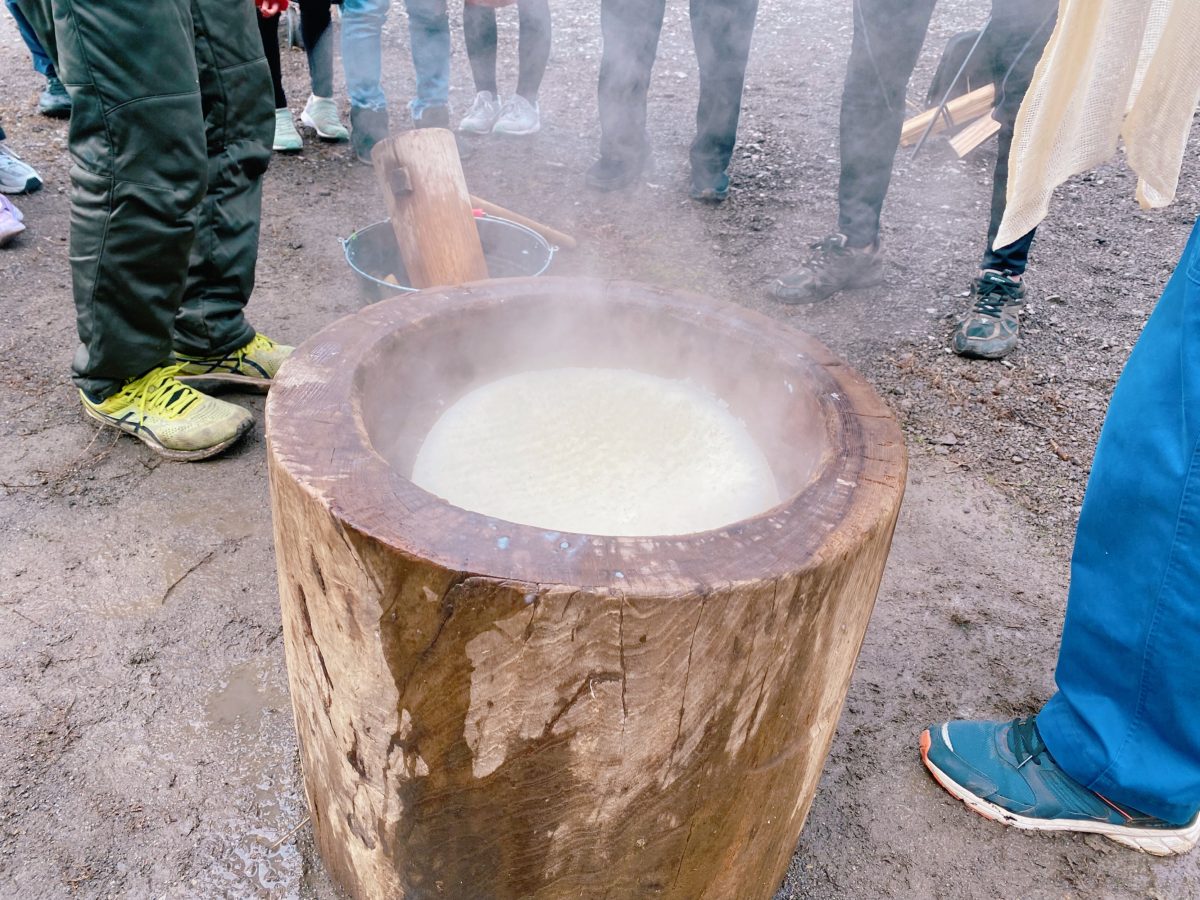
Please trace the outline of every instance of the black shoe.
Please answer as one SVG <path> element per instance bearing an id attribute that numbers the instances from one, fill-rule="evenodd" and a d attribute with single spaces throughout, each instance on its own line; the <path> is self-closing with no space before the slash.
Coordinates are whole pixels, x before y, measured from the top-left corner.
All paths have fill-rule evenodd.
<path id="1" fill-rule="evenodd" d="M 649 154 L 645 153 L 639 157 L 620 159 L 602 156 L 589 168 L 585 176 L 585 184 L 592 189 L 607 192 L 628 187 L 638 182 L 648 168 Z"/>
<path id="2" fill-rule="evenodd" d="M 376 110 L 352 105 L 350 112 L 351 136 L 351 147 L 358 160 L 371 165 L 371 150 L 375 144 L 387 137 L 389 130 L 389 118 L 387 109 Z"/>
<path id="3" fill-rule="evenodd" d="M 689 194 L 690 198 L 696 201 L 710 203 L 720 203 L 728 197 L 730 184 L 730 179 L 724 171 L 715 176 L 699 177 L 693 172 L 690 184 Z"/>
<path id="4" fill-rule="evenodd" d="M 425 108 L 419 117 L 414 118 L 414 128 L 449 128 L 450 118 L 448 106 L 442 105 Z"/>
<path id="5" fill-rule="evenodd" d="M 973 282 L 974 303 L 972 309 L 959 320 L 952 337 L 952 344 L 955 354 L 969 358 L 996 360 L 1008 355 L 1019 343 L 1020 315 L 1024 305 L 1025 288 L 1023 283 L 998 272 L 986 271 Z"/>
<path id="6" fill-rule="evenodd" d="M 58 77 L 48 76 L 46 88 L 40 95 L 38 105 L 38 112 L 43 115 L 54 118 L 69 118 L 72 106 L 71 97 Z"/>
<path id="7" fill-rule="evenodd" d="M 807 264 L 799 269 L 780 276 L 769 291 L 775 298 L 790 304 L 806 304 L 821 301 L 842 290 L 863 288 L 878 285 L 883 281 L 882 256 L 878 241 L 866 247 L 854 248 L 847 246 L 847 237 L 839 233 L 829 236 L 811 245 L 813 252 Z"/>

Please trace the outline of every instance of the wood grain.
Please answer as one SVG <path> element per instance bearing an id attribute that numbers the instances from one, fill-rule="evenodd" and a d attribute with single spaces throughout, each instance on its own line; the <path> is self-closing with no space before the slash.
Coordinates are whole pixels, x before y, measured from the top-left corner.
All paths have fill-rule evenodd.
<path id="1" fill-rule="evenodd" d="M 489 277 L 453 133 L 445 128 L 413 129 L 376 143 L 371 155 L 410 284 L 418 288 L 457 284 Z"/>
<path id="2" fill-rule="evenodd" d="M 963 158 L 1000 131 L 1001 125 L 989 112 L 964 127 L 948 141 L 950 145 L 959 158 Z"/>
<path id="3" fill-rule="evenodd" d="M 474 206 L 493 216 L 518 223 L 538 233 L 559 248 L 570 249 L 576 248 L 577 242 L 574 237 L 545 224 L 529 218 L 479 197 L 471 195 L 470 200 Z"/>
<path id="4" fill-rule="evenodd" d="M 906 451 L 895 420 L 867 384 L 810 337 L 748 311 L 687 294 L 627 283 L 541 278 L 474 284 L 386 301 L 333 324 L 296 350 L 267 400 L 268 454 L 286 653 L 307 796 L 319 851 L 335 881 L 355 898 L 588 898 L 769 899 L 783 876 L 812 800 L 879 585 L 903 491 Z M 427 411 L 509 361 L 555 364 L 560 351 L 584 360 L 623 363 L 639 335 L 662 335 L 643 361 L 663 371 L 719 356 L 719 364 L 697 372 L 757 431 L 790 498 L 765 514 L 718 531 L 666 538 L 554 534 L 460 510 L 418 489 L 387 458 L 398 427 L 422 428 Z M 572 342 L 599 332 L 604 322 L 611 338 L 588 350 Z M 437 367 L 447 388 L 427 388 L 416 379 Z M 471 356 L 473 335 L 491 339 L 483 359 Z M 528 321 L 542 323 L 541 341 L 526 334 Z M 795 460 L 806 448 L 814 448 L 815 464 Z M 401 425 L 381 422 L 393 409 Z"/>
<path id="5" fill-rule="evenodd" d="M 938 116 L 938 107 L 934 107 L 907 119 L 903 123 L 900 142 L 901 146 L 908 146 L 918 141 L 932 120 L 934 124 L 931 134 L 937 133 L 951 127 L 956 127 L 991 111 L 995 101 L 995 87 L 991 83 L 980 88 L 960 96 L 948 102 L 942 115 Z"/>

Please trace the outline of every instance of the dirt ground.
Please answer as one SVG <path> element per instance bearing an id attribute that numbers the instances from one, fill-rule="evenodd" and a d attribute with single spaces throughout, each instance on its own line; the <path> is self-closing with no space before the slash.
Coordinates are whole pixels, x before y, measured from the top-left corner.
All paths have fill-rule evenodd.
<path id="1" fill-rule="evenodd" d="M 762 311 L 814 333 L 866 374 L 895 408 L 910 438 L 911 479 L 887 574 L 818 795 L 777 900 L 789 898 L 1187 898 L 1200 896 L 1200 854 L 1163 862 L 1094 838 L 1025 836 L 974 817 L 935 786 L 918 763 L 915 735 L 928 722 L 953 716 L 1004 717 L 1034 711 L 1050 693 L 1074 521 L 1109 391 L 1184 242 L 1199 205 L 1197 141 L 1189 147 L 1178 203 L 1150 215 L 1136 208 L 1131 174 L 1117 162 L 1065 185 L 1035 245 L 1028 324 L 1021 348 L 1004 363 L 965 362 L 947 352 L 947 337 L 982 245 L 994 149 L 957 161 L 940 141 L 916 161 L 900 158 L 884 217 L 889 282 L 797 313 L 764 296 L 773 274 L 802 258 L 806 243 L 832 230 L 837 169 L 837 108 L 850 35 L 850 5 L 763 0 L 728 203 L 714 210 L 689 203 L 684 192 L 697 77 L 683 2 L 670 4 L 649 110 L 659 169 L 651 186 L 604 197 L 588 193 L 581 182 L 598 140 L 594 96 L 599 54 L 598 3 L 555 5 L 555 48 L 541 98 L 545 129 L 531 140 L 479 140 L 464 165 L 473 191 L 572 231 L 581 248 L 557 256 L 552 272 L 602 274 L 700 290 Z M 30 229 L 0 254 L 0 696 L 0 897 L 327 898 L 336 897 L 311 846 L 286 686 L 261 430 L 219 461 L 193 465 L 163 463 L 140 444 L 83 422 L 66 373 L 75 342 L 66 250 L 69 211 L 65 126 L 36 115 L 37 79 L 8 16 L 0 16 L 0 117 L 14 147 L 42 172 L 46 189 L 17 199 Z M 337 239 L 384 217 L 370 170 L 350 161 L 346 148 L 308 142 L 302 155 L 277 159 L 267 176 L 261 262 L 250 318 L 265 333 L 295 343 L 363 304 Z M 944 39 L 986 17 L 986 0 L 943 0 L 910 94 L 921 97 Z M 404 18 L 395 14 L 385 35 L 387 86 L 397 121 L 412 87 Z M 461 113 L 472 96 L 456 15 L 453 105 Z M 286 81 L 297 111 L 307 93 L 302 53 L 286 56 Z M 502 72 L 514 73 L 515 15 L 501 13 Z"/>

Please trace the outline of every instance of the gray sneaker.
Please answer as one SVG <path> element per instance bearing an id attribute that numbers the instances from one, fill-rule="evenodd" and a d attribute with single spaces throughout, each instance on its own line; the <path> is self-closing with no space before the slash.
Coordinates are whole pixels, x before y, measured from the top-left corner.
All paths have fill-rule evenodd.
<path id="1" fill-rule="evenodd" d="M 779 276 L 770 291 L 775 298 L 789 304 L 808 304 L 821 301 L 842 290 L 870 287 L 880 284 L 883 279 L 882 257 L 878 242 L 863 248 L 848 247 L 846 235 L 835 233 L 811 245 L 812 254 L 807 264 L 799 269 Z"/>
<path id="2" fill-rule="evenodd" d="M 512 95 L 503 105 L 493 128 L 493 133 L 512 136 L 521 136 L 533 134 L 540 130 L 540 117 L 538 105 L 530 102 L 519 95 Z"/>
<path id="3" fill-rule="evenodd" d="M 6 143 L 0 141 L 0 192 L 7 194 L 14 194 L 31 193 L 41 188 L 43 183 L 35 169 L 27 164 L 13 151 L 7 147 Z"/>
<path id="4" fill-rule="evenodd" d="M 974 305 L 959 321 L 951 338 L 954 353 L 969 358 L 996 360 L 1002 358 L 1016 348 L 1019 339 L 1020 316 L 1024 306 L 1025 288 L 1022 282 L 1010 278 L 998 272 L 986 271 L 973 282 Z"/>
<path id="5" fill-rule="evenodd" d="M 301 116 L 301 124 L 315 131 L 318 137 L 323 140 L 338 142 L 349 140 L 349 132 L 339 118 L 336 102 L 332 99 L 310 95 Z"/>
<path id="6" fill-rule="evenodd" d="M 499 100 L 492 92 L 482 91 L 477 93 L 473 103 L 467 115 L 463 117 L 458 127 L 459 132 L 480 135 L 491 133 L 492 129 L 500 115 L 501 107 Z"/>

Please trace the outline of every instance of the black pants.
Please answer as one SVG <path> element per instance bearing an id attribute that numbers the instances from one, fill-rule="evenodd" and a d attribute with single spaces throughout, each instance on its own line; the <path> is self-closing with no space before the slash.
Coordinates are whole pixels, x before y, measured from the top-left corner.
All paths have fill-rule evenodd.
<path id="1" fill-rule="evenodd" d="M 745 71 L 759 0 L 690 0 L 690 18 L 700 74 L 700 93 L 696 116 L 697 130 L 690 154 L 694 181 L 708 182 L 728 167 L 736 136 Z M 665 0 L 601 0 L 601 23 L 604 46 L 598 89 L 601 136 L 601 156 L 618 160 L 638 160 L 647 153 L 646 120 L 647 94 L 665 10 Z"/>
<path id="2" fill-rule="evenodd" d="M 936 0 L 854 0 L 854 34 L 841 107 L 841 175 L 839 189 L 839 227 L 851 246 L 868 246 L 878 239 L 881 212 L 904 119 L 906 88 L 920 52 Z M 1034 235 L 1032 231 L 1005 248 L 991 247 L 1004 212 L 1010 147 L 1016 115 L 1037 63 L 1052 30 L 1057 0 L 1002 0 L 993 4 L 991 24 L 978 52 L 984 53 L 997 82 L 998 101 L 994 115 L 1001 124 L 987 244 L 980 267 L 1012 274 L 1023 274 Z"/>

